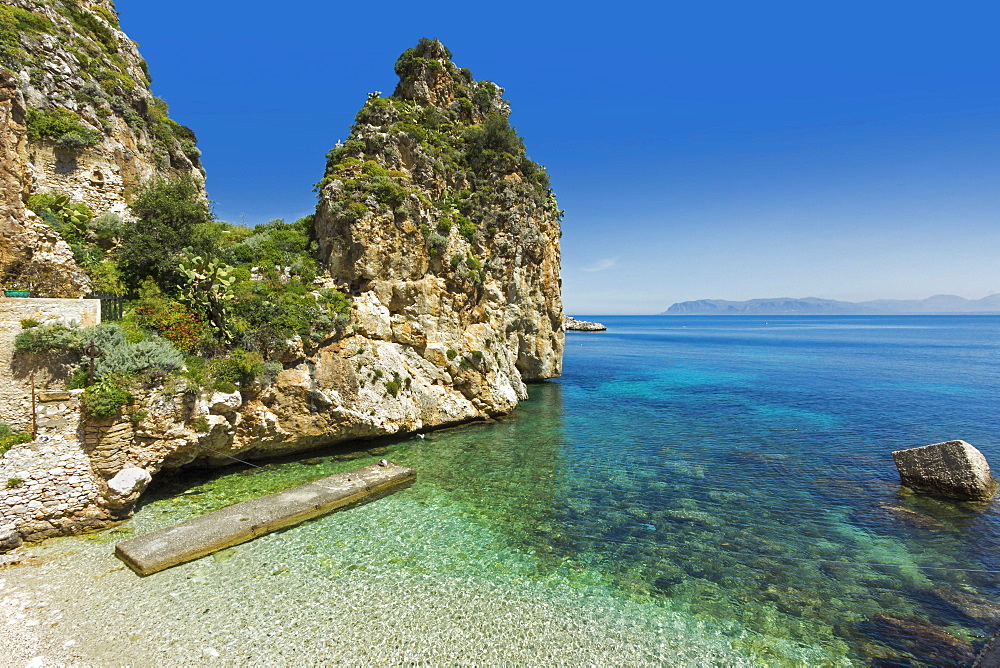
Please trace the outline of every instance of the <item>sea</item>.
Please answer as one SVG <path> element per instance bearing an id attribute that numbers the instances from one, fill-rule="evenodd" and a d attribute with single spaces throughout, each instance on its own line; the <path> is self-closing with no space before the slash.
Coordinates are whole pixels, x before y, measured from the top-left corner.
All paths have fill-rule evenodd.
<path id="1" fill-rule="evenodd" d="M 357 443 L 272 462 L 166 476 L 148 493 L 132 520 L 101 533 L 51 540 L 31 548 L 27 564 L 0 570 L 0 596 L 16 598 L 44 644 L 90 665 L 428 665 L 929 666 L 967 665 L 1000 625 L 1000 502 L 959 502 L 916 494 L 900 485 L 891 451 L 954 439 L 969 441 L 1000 468 L 1000 316 L 579 316 L 607 324 L 607 332 L 568 332 L 563 377 L 530 386 L 530 399 L 502 419 L 397 439 Z M 113 558 L 114 542 L 246 499 L 384 458 L 417 469 L 417 483 L 394 494 L 142 579 Z"/>

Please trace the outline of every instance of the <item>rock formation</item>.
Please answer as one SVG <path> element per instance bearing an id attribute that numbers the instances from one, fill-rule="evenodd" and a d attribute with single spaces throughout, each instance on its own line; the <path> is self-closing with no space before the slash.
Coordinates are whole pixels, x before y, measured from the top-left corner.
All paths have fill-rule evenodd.
<path id="1" fill-rule="evenodd" d="M 607 327 L 600 323 L 579 320 L 571 316 L 564 316 L 563 321 L 563 328 L 567 331 L 586 331 L 590 332 L 597 331 L 606 331 Z"/>
<path id="2" fill-rule="evenodd" d="M 970 500 L 989 500 L 998 490 L 998 482 L 991 474 L 989 465 L 982 453 L 970 444 L 960 439 L 893 452 L 893 457 L 900 474 L 902 484 L 917 491 L 942 496 Z"/>
<path id="3" fill-rule="evenodd" d="M 0 6 L 0 229 L 0 279 L 11 283 L 30 274 L 32 283 L 45 286 L 43 297 L 77 296 L 89 289 L 90 283 L 64 240 L 24 206 L 27 198 L 36 193 L 65 195 L 73 202 L 87 205 L 95 214 L 127 214 L 127 201 L 141 181 L 185 173 L 202 180 L 194 133 L 168 118 L 166 105 L 150 92 L 148 72 L 136 46 L 120 29 L 112 0 L 81 3 L 74 0 L 5 0 Z"/>
<path id="4" fill-rule="evenodd" d="M 356 438 L 380 436 L 457 423 L 509 412 L 527 395 L 524 383 L 560 375 L 563 346 L 558 209 L 543 169 L 525 157 L 524 145 L 507 122 L 509 107 L 499 87 L 455 66 L 440 41 L 423 40 L 396 62 L 400 83 L 392 97 L 369 96 L 347 141 L 330 151 L 314 225 L 329 284 L 353 295 L 352 326 L 345 335 L 314 350 L 291 349 L 276 383 L 236 407 L 212 416 L 214 450 L 258 457 Z"/>
<path id="5" fill-rule="evenodd" d="M 499 87 L 455 66 L 441 43 L 423 39 L 396 62 L 401 82 L 392 97 L 369 96 L 347 141 L 330 152 L 315 218 L 315 235 L 326 272 L 323 281 L 352 295 L 351 324 L 318 345 L 292 339 L 281 357 L 282 367 L 273 382 L 255 382 L 235 392 L 196 393 L 174 375 L 161 387 L 135 391 L 135 403 L 122 416 L 103 422 L 88 420 L 81 430 L 66 426 L 80 415 L 76 400 L 50 407 L 40 428 L 49 440 L 17 446 L 0 459 L 0 474 L 24 480 L 18 487 L 0 490 L 0 531 L 11 530 L 30 540 L 102 526 L 129 515 L 148 475 L 190 464 L 225 465 L 239 459 L 265 458 L 345 441 L 419 431 L 508 413 L 527 395 L 525 383 L 560 375 L 563 345 L 559 239 L 561 217 L 544 170 L 526 157 L 523 143 L 508 123 L 509 108 Z"/>

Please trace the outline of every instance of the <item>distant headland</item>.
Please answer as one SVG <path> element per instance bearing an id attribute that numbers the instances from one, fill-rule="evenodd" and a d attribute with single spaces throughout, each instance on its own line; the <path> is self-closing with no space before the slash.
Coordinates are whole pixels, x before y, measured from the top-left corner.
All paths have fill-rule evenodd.
<path id="1" fill-rule="evenodd" d="M 687 301 L 674 304 L 660 315 L 906 315 L 937 314 L 1000 314 L 1000 292 L 974 301 L 953 295 L 937 295 L 921 300 L 875 300 L 860 302 L 851 302 L 810 297 L 804 298 L 779 298 L 755 299 L 746 301 L 706 300 Z"/>

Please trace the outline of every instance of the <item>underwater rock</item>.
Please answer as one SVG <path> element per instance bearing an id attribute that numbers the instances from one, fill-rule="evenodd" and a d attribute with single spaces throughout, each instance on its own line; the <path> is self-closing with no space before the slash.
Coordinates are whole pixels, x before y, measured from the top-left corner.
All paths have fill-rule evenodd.
<path id="1" fill-rule="evenodd" d="M 1000 632 L 992 636 L 976 657 L 976 658 L 971 668 L 994 668 L 1000 665 Z"/>
<path id="2" fill-rule="evenodd" d="M 881 644 L 907 654 L 919 661 L 934 665 L 946 665 L 963 666 L 970 665 L 975 657 L 973 647 L 960 639 L 919 619 L 908 617 L 898 617 L 887 615 L 873 615 L 864 625 L 865 633 Z M 900 665 L 911 665 L 907 663 Z"/>
<path id="3" fill-rule="evenodd" d="M 982 453 L 970 444 L 960 439 L 893 452 L 892 455 L 901 477 L 902 484 L 916 491 L 936 495 L 968 500 L 988 500 L 997 492 L 998 482 L 991 474 L 989 465 Z"/>

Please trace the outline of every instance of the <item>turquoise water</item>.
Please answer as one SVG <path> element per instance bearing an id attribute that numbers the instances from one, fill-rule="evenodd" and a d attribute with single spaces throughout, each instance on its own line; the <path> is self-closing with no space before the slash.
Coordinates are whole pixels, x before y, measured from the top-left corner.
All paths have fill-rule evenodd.
<path id="1" fill-rule="evenodd" d="M 37 567 L 5 570 L 16 586 L 47 586 L 49 605 L 62 611 L 60 638 L 114 629 L 153 664 L 183 657 L 245 663 L 316 662 L 728 665 L 962 665 L 1000 625 L 1000 525 L 997 504 L 957 503 L 913 495 L 899 486 L 890 451 L 954 438 L 969 440 L 1000 466 L 1000 317 L 604 317 L 605 333 L 568 333 L 563 378 L 531 387 L 531 398 L 505 419 L 402 440 L 320 452 L 258 468 L 237 468 L 168 479 L 154 490 L 132 521 L 111 532 L 45 543 Z M 109 556 L 113 541 L 238 501 L 383 458 L 416 467 L 418 484 L 392 496 L 140 580 Z M 79 648 L 79 656 L 111 665 L 115 646 Z M 123 620 L 147 615 L 157 612 L 153 627 Z"/>

